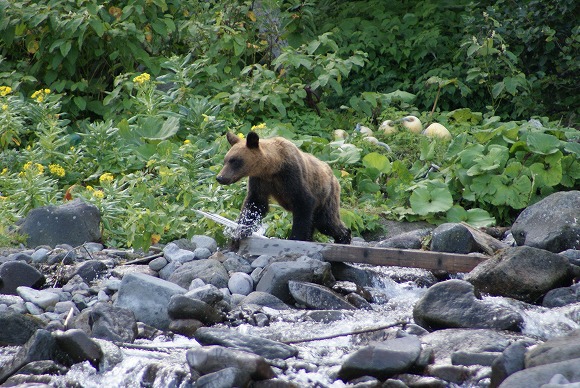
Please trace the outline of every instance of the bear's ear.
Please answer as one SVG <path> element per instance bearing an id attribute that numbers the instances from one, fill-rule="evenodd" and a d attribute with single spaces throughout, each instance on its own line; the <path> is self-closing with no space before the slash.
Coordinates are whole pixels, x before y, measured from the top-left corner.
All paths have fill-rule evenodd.
<path id="1" fill-rule="evenodd" d="M 232 133 L 228 131 L 226 135 L 228 141 L 232 146 L 237 143 L 241 140 L 239 137 Z"/>
<path id="2" fill-rule="evenodd" d="M 247 136 L 246 145 L 249 148 L 258 148 L 259 146 L 259 137 L 257 133 L 253 132 L 249 132 Z"/>

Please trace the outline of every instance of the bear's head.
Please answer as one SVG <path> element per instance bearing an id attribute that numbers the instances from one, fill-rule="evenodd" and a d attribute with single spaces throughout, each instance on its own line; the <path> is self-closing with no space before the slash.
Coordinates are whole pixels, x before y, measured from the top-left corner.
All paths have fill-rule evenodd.
<path id="1" fill-rule="evenodd" d="M 226 155 L 224 159 L 224 166 L 218 174 L 216 178 L 220 184 L 228 185 L 236 182 L 242 178 L 248 176 L 258 176 L 263 168 L 262 164 L 263 160 L 262 153 L 260 149 L 259 136 L 254 132 L 249 133 L 244 141 L 234 134 L 229 131 L 226 136 L 231 148 Z"/>

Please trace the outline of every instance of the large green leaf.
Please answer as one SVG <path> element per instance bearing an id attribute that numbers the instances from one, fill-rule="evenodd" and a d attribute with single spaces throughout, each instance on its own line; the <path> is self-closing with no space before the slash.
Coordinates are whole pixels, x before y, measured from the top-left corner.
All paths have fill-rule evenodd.
<path id="1" fill-rule="evenodd" d="M 526 140 L 531 151 L 537 153 L 546 155 L 554 153 L 558 151 L 560 146 L 562 142 L 556 137 L 552 135 L 539 132 L 530 132 L 527 136 Z"/>
<path id="2" fill-rule="evenodd" d="M 450 192 L 447 187 L 437 187 L 428 183 L 428 185 L 417 187 L 410 196 L 410 202 L 412 210 L 417 214 L 424 215 L 447 211 L 453 206 L 453 200 Z"/>
<path id="3" fill-rule="evenodd" d="M 160 117 L 146 117 L 139 121 L 139 125 L 135 126 L 134 130 L 144 139 L 153 141 L 164 140 L 173 136 L 179 131 L 179 118 L 175 117 L 170 117 L 165 120 Z"/>
<path id="4" fill-rule="evenodd" d="M 369 168 L 373 168 L 377 170 L 382 173 L 387 174 L 391 172 L 392 166 L 389 160 L 386 156 L 376 152 L 371 152 L 363 157 L 362 162 L 365 167 Z"/>
<path id="5" fill-rule="evenodd" d="M 543 163 L 536 163 L 532 164 L 529 168 L 531 172 L 535 178 L 541 180 L 545 186 L 554 186 L 560 183 L 562 179 L 562 153 L 558 151 L 551 155 L 546 156 Z"/>

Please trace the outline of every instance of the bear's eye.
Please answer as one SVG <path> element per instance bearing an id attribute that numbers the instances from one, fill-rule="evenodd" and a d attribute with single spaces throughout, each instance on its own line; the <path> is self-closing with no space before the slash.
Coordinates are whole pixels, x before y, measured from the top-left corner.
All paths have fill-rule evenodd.
<path id="1" fill-rule="evenodd" d="M 240 169 L 243 165 L 244 163 L 242 159 L 241 158 L 233 157 L 228 162 L 233 169 Z"/>

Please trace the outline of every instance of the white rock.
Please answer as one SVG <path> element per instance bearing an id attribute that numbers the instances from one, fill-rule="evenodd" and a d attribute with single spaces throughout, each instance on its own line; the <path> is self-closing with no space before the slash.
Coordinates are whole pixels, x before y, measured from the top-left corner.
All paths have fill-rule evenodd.
<path id="1" fill-rule="evenodd" d="M 231 293 L 234 294 L 248 295 L 252 292 L 254 287 L 254 283 L 252 277 L 246 273 L 240 272 L 234 272 L 230 277 L 228 283 L 228 287 Z"/>

